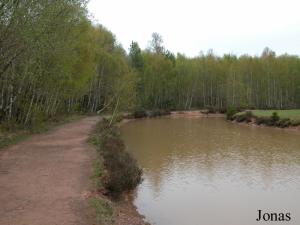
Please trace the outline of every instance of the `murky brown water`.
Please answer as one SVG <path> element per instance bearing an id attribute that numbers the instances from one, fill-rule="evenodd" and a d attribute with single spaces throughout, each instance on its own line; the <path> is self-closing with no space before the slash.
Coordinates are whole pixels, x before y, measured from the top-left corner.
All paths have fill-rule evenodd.
<path id="1" fill-rule="evenodd" d="M 179 118 L 173 119 L 161 118 L 159 119 L 139 120 L 128 123 L 121 127 L 122 134 L 128 149 L 137 159 L 139 163 L 144 169 L 144 180 L 137 190 L 135 204 L 141 214 L 145 215 L 147 220 L 153 224 L 162 225 L 244 225 L 267 224 L 285 224 L 300 225 L 300 136 L 299 132 L 266 128 L 251 127 L 228 123 L 222 118 Z M 288 222 L 256 222 L 259 208 L 267 212 L 291 213 L 292 220 Z"/>

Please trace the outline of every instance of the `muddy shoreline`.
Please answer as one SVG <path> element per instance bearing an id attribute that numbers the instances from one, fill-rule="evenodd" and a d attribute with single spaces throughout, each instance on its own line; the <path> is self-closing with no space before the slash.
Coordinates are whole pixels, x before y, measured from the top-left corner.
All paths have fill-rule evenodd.
<path id="1" fill-rule="evenodd" d="M 299 132 L 300 130 L 300 126 L 292 126 L 281 128 L 282 127 L 272 126 L 268 126 L 264 124 L 259 124 L 261 125 L 256 124 L 255 121 L 252 121 L 248 123 L 246 122 L 245 122 L 229 121 L 231 120 L 228 121 L 231 122 L 231 123 L 240 125 L 245 126 L 259 128 L 265 128 L 281 130 L 286 130 L 295 132 Z"/>

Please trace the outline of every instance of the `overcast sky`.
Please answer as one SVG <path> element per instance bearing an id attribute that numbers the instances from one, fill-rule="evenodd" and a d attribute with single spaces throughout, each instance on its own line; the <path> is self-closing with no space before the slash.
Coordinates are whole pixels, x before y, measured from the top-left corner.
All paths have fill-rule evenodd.
<path id="1" fill-rule="evenodd" d="M 278 54 L 288 53 L 300 55 L 300 0 L 90 0 L 88 7 L 93 19 L 106 27 L 116 35 L 117 39 L 127 51 L 132 40 L 137 41 L 142 49 L 147 48 L 152 33 L 157 32 L 162 35 L 165 47 L 175 53 L 179 52 L 190 56 L 194 56 L 198 55 L 200 51 L 207 52 L 208 49 L 212 49 L 219 55 L 226 53 L 260 55 L 264 47 L 268 46 Z"/>

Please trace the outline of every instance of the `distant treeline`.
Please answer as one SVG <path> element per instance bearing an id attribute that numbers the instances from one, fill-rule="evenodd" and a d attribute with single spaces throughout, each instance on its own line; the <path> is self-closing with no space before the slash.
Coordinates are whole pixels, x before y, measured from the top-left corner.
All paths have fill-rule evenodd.
<path id="1" fill-rule="evenodd" d="M 221 57 L 214 55 L 213 51 L 209 51 L 206 55 L 201 54 L 197 57 L 189 58 L 179 54 L 176 57 L 168 51 L 147 51 L 141 52 L 139 57 L 136 56 L 132 57 L 133 64 L 137 69 L 139 76 L 137 94 L 139 98 L 139 106 L 147 108 L 188 109 L 195 108 L 214 108 L 218 110 L 223 110 L 229 107 L 269 109 L 279 108 L 280 109 L 300 107 L 300 59 L 296 56 L 284 55 L 276 56 L 274 52 L 265 47 L 261 56 L 255 57 L 245 55 L 238 57 L 234 55 L 225 55 Z M 137 48 L 137 43 L 133 43 L 132 48 Z M 130 55 L 136 55 L 137 50 L 130 50 L 135 53 Z M 135 62 L 138 58 L 140 62 Z"/>
<path id="2" fill-rule="evenodd" d="M 8 124 L 20 124 L 28 127 L 61 114 L 76 112 L 85 112 L 151 109 L 183 109 L 212 107 L 222 109 L 232 106 L 250 108 L 293 108 L 300 107 L 300 59 L 296 56 L 276 56 L 274 52 L 266 48 L 260 57 L 225 55 L 221 57 L 214 55 L 212 51 L 194 58 L 189 58 L 179 54 L 176 56 L 164 48 L 162 38 L 158 34 L 154 33 L 148 49 L 142 51 L 136 42 L 132 42 L 128 55 L 117 41 L 112 33 L 100 25 L 91 25 L 86 8 L 87 0 L 62 0 L 58 1 L 40 0 L 1 0 L 0 8 L 0 122 Z"/>

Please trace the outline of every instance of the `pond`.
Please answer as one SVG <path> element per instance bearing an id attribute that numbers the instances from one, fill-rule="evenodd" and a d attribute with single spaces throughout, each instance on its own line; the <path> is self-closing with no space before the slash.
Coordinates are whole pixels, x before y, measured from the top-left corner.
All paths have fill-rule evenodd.
<path id="1" fill-rule="evenodd" d="M 145 216 L 146 220 L 154 225 L 242 225 L 269 224 L 285 224 L 300 225 L 300 132 L 271 128 L 254 127 L 230 123 L 223 118 L 157 118 L 132 121 L 121 126 L 121 133 L 128 151 L 136 158 L 139 164 L 144 170 L 143 181 L 136 190 L 134 203 L 141 214 Z M 290 213 L 292 219 L 288 222 L 257 222 L 258 210 L 270 213 Z"/>

